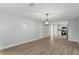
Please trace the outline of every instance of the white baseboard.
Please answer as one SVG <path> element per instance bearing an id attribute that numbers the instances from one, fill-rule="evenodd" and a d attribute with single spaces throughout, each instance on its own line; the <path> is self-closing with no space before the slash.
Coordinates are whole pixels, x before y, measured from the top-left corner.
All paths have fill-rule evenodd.
<path id="1" fill-rule="evenodd" d="M 27 41 L 22 42 L 15 44 L 14 44 L 1 48 L 0 49 L 1 50 L 3 50 L 9 48 L 16 46 L 29 42 L 41 39 L 43 38 L 36 38 L 38 39 L 34 39 Z"/>
<path id="2" fill-rule="evenodd" d="M 79 46 L 79 41 L 75 40 L 72 40 L 68 39 L 68 41 L 70 41 L 78 43 Z"/>

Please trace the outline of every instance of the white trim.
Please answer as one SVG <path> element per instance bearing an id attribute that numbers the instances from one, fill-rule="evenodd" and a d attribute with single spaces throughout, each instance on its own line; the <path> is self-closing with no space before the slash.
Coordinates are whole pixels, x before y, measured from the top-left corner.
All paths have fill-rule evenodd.
<path id="1" fill-rule="evenodd" d="M 16 46 L 29 42 L 41 39 L 41 38 L 36 38 L 38 39 L 34 39 L 27 41 L 22 42 L 15 44 L 14 44 L 1 48 L 0 49 L 1 50 L 3 50 L 9 48 Z M 41 37 L 43 38 L 45 37 Z"/>

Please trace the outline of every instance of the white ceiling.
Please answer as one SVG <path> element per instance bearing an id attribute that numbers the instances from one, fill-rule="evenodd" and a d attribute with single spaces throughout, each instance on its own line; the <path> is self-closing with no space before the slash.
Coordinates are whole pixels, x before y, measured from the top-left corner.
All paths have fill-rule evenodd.
<path id="1" fill-rule="evenodd" d="M 72 4 L 68 3 L 36 3 L 32 6 L 30 6 L 30 3 L 15 3 L 17 4 L 13 3 L 3 3 L 5 4 L 1 3 L 0 6 L 0 12 L 2 12 L 15 15 L 27 18 L 40 21 L 43 20 L 45 20 L 46 16 L 45 15 L 47 12 L 49 15 L 49 21 L 62 20 L 67 20 L 71 18 L 75 18 L 79 17 L 79 4 L 77 3 L 70 3 Z"/>

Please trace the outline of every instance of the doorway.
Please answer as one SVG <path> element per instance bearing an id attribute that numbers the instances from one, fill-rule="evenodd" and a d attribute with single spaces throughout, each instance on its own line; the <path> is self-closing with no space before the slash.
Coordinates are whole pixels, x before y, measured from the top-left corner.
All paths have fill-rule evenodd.
<path id="1" fill-rule="evenodd" d="M 53 39 L 56 37 L 57 39 L 57 37 L 61 37 L 67 40 L 68 40 L 68 25 L 60 24 L 53 24 L 49 26 L 51 27 L 50 34 L 51 32 L 50 38 Z"/>

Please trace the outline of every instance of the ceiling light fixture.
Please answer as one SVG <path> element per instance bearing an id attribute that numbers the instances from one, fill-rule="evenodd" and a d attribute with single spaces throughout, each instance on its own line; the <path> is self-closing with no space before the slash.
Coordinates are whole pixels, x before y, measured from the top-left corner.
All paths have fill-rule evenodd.
<path id="1" fill-rule="evenodd" d="M 34 6 L 34 3 L 30 3 L 29 5 L 30 7 Z"/>
<path id="2" fill-rule="evenodd" d="M 44 23 L 45 25 L 49 25 L 48 16 L 48 14 L 44 14 L 46 15 L 46 21 Z"/>

